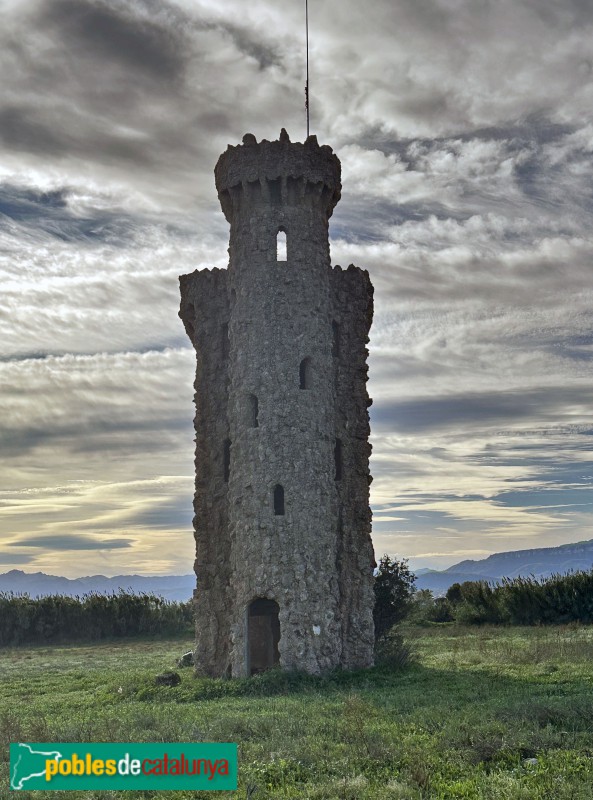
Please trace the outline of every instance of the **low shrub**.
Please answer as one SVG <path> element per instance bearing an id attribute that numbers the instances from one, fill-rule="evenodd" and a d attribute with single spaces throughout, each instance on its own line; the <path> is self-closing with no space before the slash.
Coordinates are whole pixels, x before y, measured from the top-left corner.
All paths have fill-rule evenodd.
<path id="1" fill-rule="evenodd" d="M 26 595 L 18 595 L 11 593 L 0 593 L 0 647 L 61 642 L 87 641 L 143 635 L 174 635 L 191 633 L 193 626 L 193 603 L 169 602 L 158 596 L 150 594 L 135 594 L 122 591 L 107 595 L 91 593 L 78 597 L 55 595 L 33 599 Z"/>
<path id="2" fill-rule="evenodd" d="M 492 586 L 487 581 L 475 581 L 453 584 L 449 589 L 446 597 L 456 621 L 463 624 L 482 624 L 486 623 L 519 625 L 564 624 L 572 622 L 593 623 L 593 570 L 539 579 L 532 577 L 504 578 L 500 584 Z"/>
<path id="3" fill-rule="evenodd" d="M 399 671 L 408 667 L 414 662 L 413 651 L 409 643 L 405 641 L 401 632 L 395 626 L 389 632 L 378 640 L 375 647 L 375 662 L 377 667 L 390 671 Z"/>

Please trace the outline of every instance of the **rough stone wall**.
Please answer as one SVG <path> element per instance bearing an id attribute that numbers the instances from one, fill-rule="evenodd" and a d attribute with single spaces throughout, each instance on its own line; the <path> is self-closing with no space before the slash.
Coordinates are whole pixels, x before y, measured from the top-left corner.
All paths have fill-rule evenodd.
<path id="1" fill-rule="evenodd" d="M 334 327 L 334 341 L 335 435 L 342 443 L 342 479 L 336 482 L 339 503 L 336 563 L 339 579 L 342 628 L 342 667 L 350 670 L 371 665 L 374 640 L 373 610 L 374 600 L 372 573 L 375 563 L 371 537 L 371 511 L 369 505 L 369 486 L 372 479 L 369 470 L 369 459 L 371 451 L 368 408 L 371 404 L 366 387 L 368 368 L 366 363 L 368 352 L 366 346 L 373 315 L 373 289 L 368 272 L 351 265 L 344 272 L 339 266 L 330 270 L 330 288 Z"/>
<path id="2" fill-rule="evenodd" d="M 195 566 L 199 587 L 194 593 L 196 616 L 196 670 L 204 675 L 221 675 L 228 661 L 230 632 L 229 603 L 230 565 L 230 539 L 228 529 L 228 484 L 224 479 L 224 442 L 230 437 L 227 410 L 228 384 L 228 330 L 229 312 L 226 270 L 214 269 L 198 271 L 180 278 L 182 300 L 180 314 L 186 330 L 196 350 L 195 406 L 196 410 L 194 421 L 196 436 L 195 465 L 194 526 L 197 556 Z"/>
<path id="3" fill-rule="evenodd" d="M 331 270 L 329 256 L 328 219 L 340 195 L 340 164 L 329 147 L 319 147 L 313 136 L 304 144 L 291 144 L 284 133 L 280 141 L 256 143 L 252 136 L 221 156 L 215 172 L 220 201 L 230 226 L 229 271 L 198 272 L 182 278 L 182 316 L 197 351 L 196 404 L 196 534 L 197 554 L 198 670 L 211 675 L 248 675 L 247 609 L 253 600 L 264 598 L 278 602 L 281 638 L 278 646 L 281 667 L 318 673 L 336 666 L 361 667 L 372 664 L 372 552 L 368 498 L 368 427 L 365 348 L 372 312 L 372 290 L 367 274 L 355 268 Z M 287 262 L 277 262 L 276 241 L 279 228 L 287 232 Z M 274 514 L 273 489 L 279 483 L 285 490 L 285 514 Z M 224 439 L 230 440 L 228 482 L 221 481 Z M 343 478 L 336 480 L 336 438 L 342 441 Z M 307 388 L 301 388 L 300 364 L 310 358 Z M 228 358 L 222 354 L 220 330 L 228 322 Z M 336 357 L 333 331 L 336 320 L 340 324 L 341 353 Z M 254 426 L 253 397 L 257 398 L 257 422 Z"/>

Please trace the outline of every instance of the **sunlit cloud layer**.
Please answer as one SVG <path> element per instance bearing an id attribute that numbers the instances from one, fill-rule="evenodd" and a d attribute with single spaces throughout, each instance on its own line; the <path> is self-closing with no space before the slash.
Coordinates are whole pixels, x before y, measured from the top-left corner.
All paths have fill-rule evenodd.
<path id="1" fill-rule="evenodd" d="M 370 5 L 330 0 L 311 6 L 311 128 L 342 160 L 343 193 L 330 224 L 332 261 L 368 268 L 375 287 L 375 318 L 369 346 L 375 551 L 411 557 L 415 566 L 440 566 L 502 550 L 546 546 L 591 538 L 593 401 L 593 243 L 591 239 L 593 109 L 593 6 L 582 0 L 505 0 L 490 5 L 464 0 L 378 0 Z M 227 263 L 228 227 L 216 200 L 212 170 L 220 153 L 247 132 L 273 140 L 284 125 L 295 141 L 304 138 L 304 8 L 292 2 L 93 0 L 4 0 L 0 42 L 0 451 L 0 572 L 14 567 L 62 574 L 187 573 L 192 570 L 193 386 L 194 356 L 178 316 L 178 274 Z"/>

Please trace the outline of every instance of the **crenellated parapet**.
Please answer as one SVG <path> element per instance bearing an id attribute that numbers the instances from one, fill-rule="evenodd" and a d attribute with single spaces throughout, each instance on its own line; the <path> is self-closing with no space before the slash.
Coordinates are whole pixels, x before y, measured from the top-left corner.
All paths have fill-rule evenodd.
<path id="1" fill-rule="evenodd" d="M 276 205 L 280 207 L 308 204 L 322 210 L 328 220 L 340 198 L 341 188 L 341 164 L 329 145 L 319 145 L 316 136 L 309 136 L 304 143 L 291 143 L 287 133 L 283 128 L 279 140 L 258 142 L 252 134 L 246 134 L 243 138 L 243 144 L 235 146 L 229 145 L 227 151 L 221 155 L 215 169 L 215 178 L 219 199 L 226 218 L 230 223 L 245 203 L 251 206 L 261 203 L 269 207 Z"/>

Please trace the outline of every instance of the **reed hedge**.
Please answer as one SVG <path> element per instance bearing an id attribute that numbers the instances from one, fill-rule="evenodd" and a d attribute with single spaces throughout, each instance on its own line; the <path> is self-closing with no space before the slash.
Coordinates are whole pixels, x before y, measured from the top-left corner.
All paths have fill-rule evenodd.
<path id="1" fill-rule="evenodd" d="M 157 595 L 141 593 L 137 594 L 121 591 L 107 595 L 92 593 L 74 597 L 62 595 L 54 595 L 38 598 L 12 593 L 0 593 L 0 646 L 98 640 L 145 635 L 170 635 L 191 633 L 193 626 L 193 605 L 191 601 L 184 603 L 167 601 Z"/>

